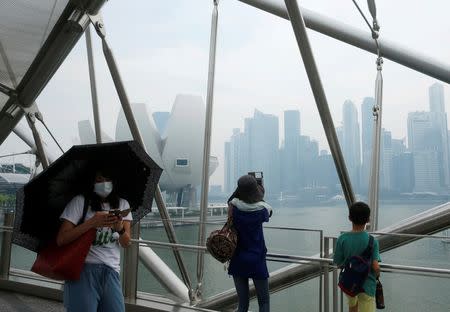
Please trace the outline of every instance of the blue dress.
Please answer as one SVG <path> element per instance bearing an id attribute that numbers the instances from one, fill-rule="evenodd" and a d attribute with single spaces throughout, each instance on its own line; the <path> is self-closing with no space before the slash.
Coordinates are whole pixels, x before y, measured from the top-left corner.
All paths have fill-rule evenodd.
<path id="1" fill-rule="evenodd" d="M 267 209 L 263 209 L 255 211 L 243 211 L 234 206 L 233 207 L 232 215 L 233 217 L 233 223 L 238 235 L 237 247 L 229 265 L 228 274 L 241 277 L 259 279 L 265 279 L 269 277 L 266 262 L 266 255 L 267 251 L 264 238 L 262 223 L 269 221 L 269 213 Z"/>

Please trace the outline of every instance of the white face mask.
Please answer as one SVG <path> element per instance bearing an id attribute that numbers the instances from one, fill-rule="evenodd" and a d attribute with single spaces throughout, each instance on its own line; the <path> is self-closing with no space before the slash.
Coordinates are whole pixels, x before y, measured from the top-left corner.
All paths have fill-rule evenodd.
<path id="1" fill-rule="evenodd" d="M 100 182 L 94 184 L 94 192 L 98 195 L 103 198 L 106 198 L 112 191 L 113 187 L 112 182 Z"/>

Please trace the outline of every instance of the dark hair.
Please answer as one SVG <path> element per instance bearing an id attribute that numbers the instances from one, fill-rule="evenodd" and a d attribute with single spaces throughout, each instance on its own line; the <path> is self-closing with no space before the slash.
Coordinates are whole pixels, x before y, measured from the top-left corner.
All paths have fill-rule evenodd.
<path id="1" fill-rule="evenodd" d="M 366 203 L 362 202 L 355 202 L 350 206 L 349 213 L 349 218 L 351 222 L 357 225 L 363 225 L 369 222 L 370 213 L 370 209 L 368 205 Z"/>
<path id="2" fill-rule="evenodd" d="M 95 183 L 95 179 L 97 175 L 100 175 L 111 180 L 113 184 L 112 192 L 104 199 L 109 203 L 111 209 L 118 209 L 119 205 L 120 199 L 117 193 L 116 182 L 112 171 L 104 167 L 99 167 L 99 169 L 95 170 L 91 178 L 90 188 L 86 191 L 85 198 L 89 199 L 90 206 L 92 211 L 102 211 L 102 198 L 93 191 L 93 186 Z"/>

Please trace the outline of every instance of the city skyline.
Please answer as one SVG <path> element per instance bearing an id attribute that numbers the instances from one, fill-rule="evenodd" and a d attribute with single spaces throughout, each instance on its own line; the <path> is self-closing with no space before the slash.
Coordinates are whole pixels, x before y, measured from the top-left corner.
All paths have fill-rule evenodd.
<path id="1" fill-rule="evenodd" d="M 450 187 L 449 176 L 449 141 L 444 92 L 441 84 L 435 83 L 429 87 L 429 111 L 421 111 L 409 112 L 406 122 L 408 143 L 406 146 L 406 140 L 393 137 L 392 132 L 383 127 L 381 131 L 380 162 L 380 187 L 381 191 L 418 192 L 428 192 L 447 193 Z M 319 163 L 319 157 L 330 156 L 329 152 L 320 148 L 316 139 L 302 134 L 301 110 L 288 110 L 283 112 L 284 120 L 283 130 L 280 128 L 280 134 L 284 132 L 284 140 L 280 135 L 278 148 L 272 144 L 272 149 L 279 153 L 279 177 L 280 183 L 269 191 L 273 194 L 279 190 L 293 195 L 304 187 L 326 187 Z M 347 100 L 342 104 L 343 120 L 336 130 L 351 181 L 356 192 L 367 193 L 369 186 L 369 177 L 372 153 L 373 118 L 372 113 L 374 98 L 365 97 L 360 105 L 360 111 L 351 100 Z M 235 180 L 247 171 L 272 169 L 274 164 L 270 166 L 258 165 L 250 169 L 250 165 L 242 160 L 247 156 L 241 152 L 246 148 L 245 144 L 253 145 L 246 127 L 242 133 L 239 128 L 235 128 L 230 141 L 225 143 L 224 167 L 226 171 L 230 165 L 235 166 L 233 172 L 226 172 L 225 191 L 231 191 L 234 181 L 230 180 L 230 175 Z M 265 115 L 255 109 L 254 118 Z M 408 180 L 403 187 L 398 186 L 402 178 Z M 239 152 L 229 147 L 239 144 Z M 273 134 L 274 130 L 268 130 L 266 135 Z M 279 116 L 270 115 L 278 122 Z M 246 125 L 249 118 L 245 118 Z"/>

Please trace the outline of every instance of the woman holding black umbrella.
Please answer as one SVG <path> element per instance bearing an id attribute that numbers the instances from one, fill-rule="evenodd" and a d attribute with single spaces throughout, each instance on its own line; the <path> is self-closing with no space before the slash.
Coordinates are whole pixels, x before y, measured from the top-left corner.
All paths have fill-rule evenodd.
<path id="1" fill-rule="evenodd" d="M 57 236 L 57 244 L 61 246 L 68 244 L 79 238 L 84 234 L 92 229 L 96 229 L 96 235 L 86 258 L 84 267 L 79 280 L 73 281 L 66 281 L 64 287 L 64 304 L 68 312 L 82 311 L 87 312 L 104 311 L 121 312 L 125 311 L 123 295 L 121 289 L 119 271 L 120 273 L 120 246 L 127 247 L 130 243 L 130 225 L 132 218 L 127 201 L 119 197 L 115 191 L 111 175 L 105 168 L 96 172 L 92 187 L 86 194 L 74 197 L 65 208 L 61 216 L 62 223 Z"/>

